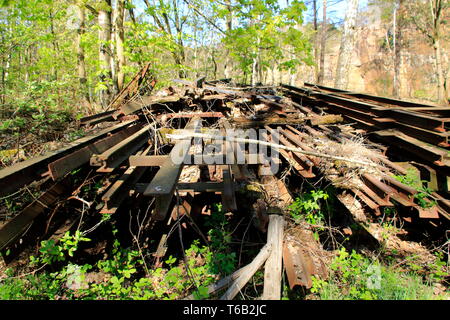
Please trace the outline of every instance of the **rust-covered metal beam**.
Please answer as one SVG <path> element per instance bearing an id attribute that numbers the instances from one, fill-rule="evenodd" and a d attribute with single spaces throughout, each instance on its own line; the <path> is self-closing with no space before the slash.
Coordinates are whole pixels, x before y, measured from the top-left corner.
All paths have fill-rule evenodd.
<path id="1" fill-rule="evenodd" d="M 129 158 L 129 156 L 138 150 L 147 142 L 150 135 L 150 130 L 156 124 L 152 123 L 147 125 L 127 138 L 118 143 L 114 146 L 108 149 L 100 154 L 95 154 L 91 157 L 90 162 L 91 166 L 98 166 L 102 167 L 97 172 L 111 172 L 123 162 Z"/>
<path id="2" fill-rule="evenodd" d="M 45 192 L 4 225 L 0 230 L 0 250 L 2 250 L 19 238 L 28 227 L 38 217 L 51 205 L 57 201 L 60 196 L 69 190 L 69 179 L 64 179 L 54 184 L 49 190 Z"/>
<path id="3" fill-rule="evenodd" d="M 91 156 L 95 154 L 100 154 L 113 147 L 120 142 L 127 138 L 142 127 L 139 125 L 135 125 L 124 129 L 112 135 L 95 142 L 55 161 L 49 164 L 48 167 L 51 177 L 56 180 L 73 170 L 90 161 Z"/>
<path id="4" fill-rule="evenodd" d="M 148 168 L 142 167 L 138 167 L 130 166 L 120 178 L 112 184 L 106 193 L 102 197 L 102 201 L 104 201 L 104 206 L 99 213 L 107 214 L 111 214 L 115 213 L 125 198 L 129 195 L 129 191 L 137 182 L 140 179 L 147 169 Z M 144 155 L 149 153 L 152 146 L 149 146 L 146 150 L 138 152 L 138 155 Z"/>
<path id="5" fill-rule="evenodd" d="M 155 220 L 163 220 L 166 216 L 173 198 L 175 188 L 183 167 L 185 165 L 172 162 L 172 158 L 175 157 L 181 159 L 185 157 L 188 152 L 193 138 L 188 138 L 188 139 L 177 142 L 171 152 L 171 156 L 161 167 L 153 179 L 144 192 L 144 196 L 152 196 L 156 197 L 156 204 L 155 213 L 153 216 Z M 195 132 L 199 132 L 201 127 L 201 119 L 197 119 L 194 118 L 186 125 L 185 129 L 192 130 Z"/>
<path id="6" fill-rule="evenodd" d="M 107 136 L 108 134 L 112 134 L 128 126 L 132 122 L 126 122 L 117 124 L 102 130 L 94 135 L 86 136 L 68 144 L 68 146 L 55 151 L 47 152 L 45 155 L 26 160 L 1 170 L 0 171 L 0 185 L 2 186 L 0 189 L 0 197 L 9 194 L 34 181 L 42 179 L 43 175 L 48 171 L 48 164 L 71 153 Z"/>

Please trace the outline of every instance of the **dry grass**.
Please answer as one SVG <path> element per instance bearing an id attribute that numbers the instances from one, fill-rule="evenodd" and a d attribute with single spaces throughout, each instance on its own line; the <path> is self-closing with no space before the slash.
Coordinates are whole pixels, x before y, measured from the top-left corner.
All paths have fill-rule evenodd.
<path id="1" fill-rule="evenodd" d="M 365 173 L 382 177 L 382 172 L 380 168 L 380 163 L 373 160 L 377 158 L 381 155 L 378 150 L 370 148 L 363 137 L 357 136 L 352 139 L 343 139 L 339 142 L 333 141 L 325 137 L 313 138 L 306 143 L 316 151 L 320 153 L 332 156 L 344 158 L 355 162 L 335 160 L 330 160 L 324 159 L 320 161 L 319 168 L 335 186 L 346 188 L 354 188 L 360 186 L 360 176 Z M 356 162 L 365 162 L 374 165 L 362 165 Z"/>

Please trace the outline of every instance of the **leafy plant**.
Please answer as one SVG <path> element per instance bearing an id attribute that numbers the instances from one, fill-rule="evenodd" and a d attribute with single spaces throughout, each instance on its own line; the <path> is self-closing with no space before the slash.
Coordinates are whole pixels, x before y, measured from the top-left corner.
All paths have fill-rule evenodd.
<path id="1" fill-rule="evenodd" d="M 211 242 L 211 250 L 213 256 L 210 267 L 212 273 L 226 275 L 235 270 L 236 260 L 236 253 L 231 251 L 230 243 L 231 241 L 231 234 L 228 228 L 228 222 L 224 212 L 223 212 L 221 204 L 215 204 L 211 215 L 206 223 L 206 226 L 213 227 L 207 232 Z"/>
<path id="2" fill-rule="evenodd" d="M 333 260 L 330 266 L 330 274 L 327 280 L 314 277 L 311 292 L 317 294 L 322 299 L 343 300 L 341 299 L 362 300 L 371 300 L 375 299 L 388 300 L 431 299 L 440 298 L 433 295 L 433 286 L 429 283 L 424 283 L 421 276 L 416 273 L 410 272 L 410 273 L 399 271 L 397 267 L 383 266 L 376 260 L 372 260 L 354 251 L 350 253 L 345 250 L 345 248 L 341 248 L 336 256 Z"/>
<path id="3" fill-rule="evenodd" d="M 31 265 L 46 264 L 51 264 L 55 262 L 62 261 L 66 261 L 66 254 L 70 257 L 72 257 L 77 249 L 80 242 L 90 241 L 90 239 L 83 236 L 81 232 L 78 229 L 72 236 L 68 230 L 57 244 L 53 239 L 41 241 L 41 246 L 39 250 L 40 254 L 38 257 L 30 256 Z"/>
<path id="4" fill-rule="evenodd" d="M 393 177 L 402 183 L 415 189 L 418 191 L 414 196 L 414 200 L 415 198 L 420 206 L 425 209 L 430 208 L 436 205 L 436 200 L 430 200 L 426 199 L 433 196 L 430 194 L 434 191 L 431 188 L 424 186 L 425 180 L 420 180 L 420 178 L 413 169 L 408 169 L 406 175 L 395 175 Z"/>
<path id="5" fill-rule="evenodd" d="M 295 199 L 295 200 L 289 207 L 290 213 L 294 220 L 294 221 L 298 222 L 303 218 L 308 224 L 318 225 L 322 224 L 324 220 L 324 215 L 322 211 L 321 212 L 320 200 L 326 200 L 330 197 L 325 191 L 321 190 L 317 191 L 313 190 L 308 194 L 308 193 L 303 194 Z"/>

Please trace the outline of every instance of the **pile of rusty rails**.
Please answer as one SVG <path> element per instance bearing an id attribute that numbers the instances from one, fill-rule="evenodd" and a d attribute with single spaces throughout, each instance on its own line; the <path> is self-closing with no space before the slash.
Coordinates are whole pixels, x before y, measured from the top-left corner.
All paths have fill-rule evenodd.
<path id="1" fill-rule="evenodd" d="M 398 206 L 402 208 L 402 218 L 405 223 L 414 224 L 418 222 L 435 227 L 446 227 L 450 219 L 450 202 L 448 198 L 447 178 L 450 173 L 448 169 L 447 111 L 441 108 L 418 105 L 396 100 L 357 94 L 309 85 L 301 88 L 290 86 L 231 86 L 229 78 L 222 81 L 206 81 L 202 78 L 194 81 L 176 80 L 182 87 L 170 87 L 151 96 L 155 81 L 146 78 L 147 65 L 111 103 L 109 110 L 81 119 L 80 126 L 95 126 L 100 123 L 109 125 L 93 134 L 75 141 L 63 148 L 0 170 L 0 197 L 7 197 L 33 182 L 47 180 L 45 190 L 41 190 L 41 195 L 4 223 L 0 230 L 0 250 L 4 251 L 16 244 L 38 217 L 47 216 L 58 199 L 71 194 L 74 187 L 70 181 L 71 172 L 85 166 L 102 175 L 116 174 L 117 178 L 101 191 L 101 203 L 97 211 L 102 214 L 116 214 L 120 212 L 125 199 L 132 194 L 138 194 L 153 202 L 151 218 L 158 222 L 177 218 L 177 214 L 187 214 L 191 208 L 190 199 L 200 193 L 213 193 L 221 196 L 224 210 L 232 212 L 240 209 L 235 197 L 238 186 L 256 178 L 261 181 L 271 174 L 267 160 L 252 154 L 249 144 L 237 145 L 225 140 L 214 156 L 219 159 L 228 156 L 235 160 L 238 151 L 245 154 L 245 162 L 216 163 L 206 156 L 193 160 L 207 149 L 207 143 L 198 145 L 200 149 L 194 150 L 195 138 L 187 133 L 200 133 L 213 129 L 225 135 L 226 129 L 266 129 L 263 141 L 279 145 L 280 165 L 290 168 L 290 174 L 297 179 L 314 179 L 325 175 L 321 169 L 329 159 L 314 155 L 315 150 L 310 143 L 312 138 L 338 143 L 356 138 L 356 133 L 366 132 L 371 149 L 375 150 L 373 162 L 379 165 L 382 176 L 363 172 L 358 179 L 358 185 L 341 191 L 354 196 L 374 218 L 383 214 L 383 208 Z M 419 191 L 398 181 L 392 176 L 407 174 L 407 169 L 390 159 L 390 154 L 401 156 L 419 169 L 423 176 L 435 190 L 429 197 L 437 204 L 427 208 L 420 206 L 415 196 Z M 207 174 L 180 180 L 184 169 L 195 165 Z M 170 133 L 188 134 L 183 140 L 170 139 Z M 184 160 L 180 163 L 172 162 L 176 152 Z M 180 210 L 177 203 L 180 198 L 183 205 Z"/>
<path id="2" fill-rule="evenodd" d="M 348 121 L 367 132 L 369 138 L 373 141 L 379 142 L 389 147 L 394 155 L 399 159 L 403 158 L 407 161 L 414 161 L 421 172 L 424 179 L 432 182 L 434 188 L 443 193 L 448 193 L 449 188 L 450 164 L 449 149 L 450 107 L 421 104 L 389 98 L 357 93 L 306 83 L 304 87 L 300 88 L 287 85 L 283 85 L 283 91 L 295 101 L 308 106 L 319 112 L 323 111 L 340 114 Z"/>

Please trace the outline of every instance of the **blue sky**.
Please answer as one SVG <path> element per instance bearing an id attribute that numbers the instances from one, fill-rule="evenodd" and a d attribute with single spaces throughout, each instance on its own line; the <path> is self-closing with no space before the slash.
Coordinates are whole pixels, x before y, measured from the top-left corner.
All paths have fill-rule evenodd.
<path id="1" fill-rule="evenodd" d="M 346 0 L 328 0 L 327 11 L 327 15 L 331 20 L 333 22 L 337 23 L 344 20 L 347 3 Z M 308 9 L 305 15 L 305 21 L 312 21 L 313 14 L 312 5 L 308 5 L 308 3 L 313 2 L 310 0 L 303 0 L 307 5 Z M 319 9 L 318 10 L 318 20 L 322 22 L 322 1 L 318 0 Z M 359 0 L 359 6 L 360 10 L 368 5 L 368 0 Z M 280 4 L 285 4 L 287 0 L 279 0 Z"/>
<path id="2" fill-rule="evenodd" d="M 328 0 L 327 10 L 327 14 L 329 21 L 334 23 L 338 23 L 343 21 L 345 17 L 345 13 L 347 4 L 347 0 Z M 312 21 L 312 0 L 303 0 L 307 4 L 308 10 L 305 14 L 305 21 L 307 22 Z M 138 1 L 134 1 L 136 8 L 137 14 L 143 13 L 145 6 L 142 0 Z M 322 21 L 322 0 L 318 0 L 318 22 Z M 360 0 L 359 3 L 360 10 L 367 6 L 368 0 Z M 287 0 L 278 0 L 281 7 L 285 7 Z"/>

